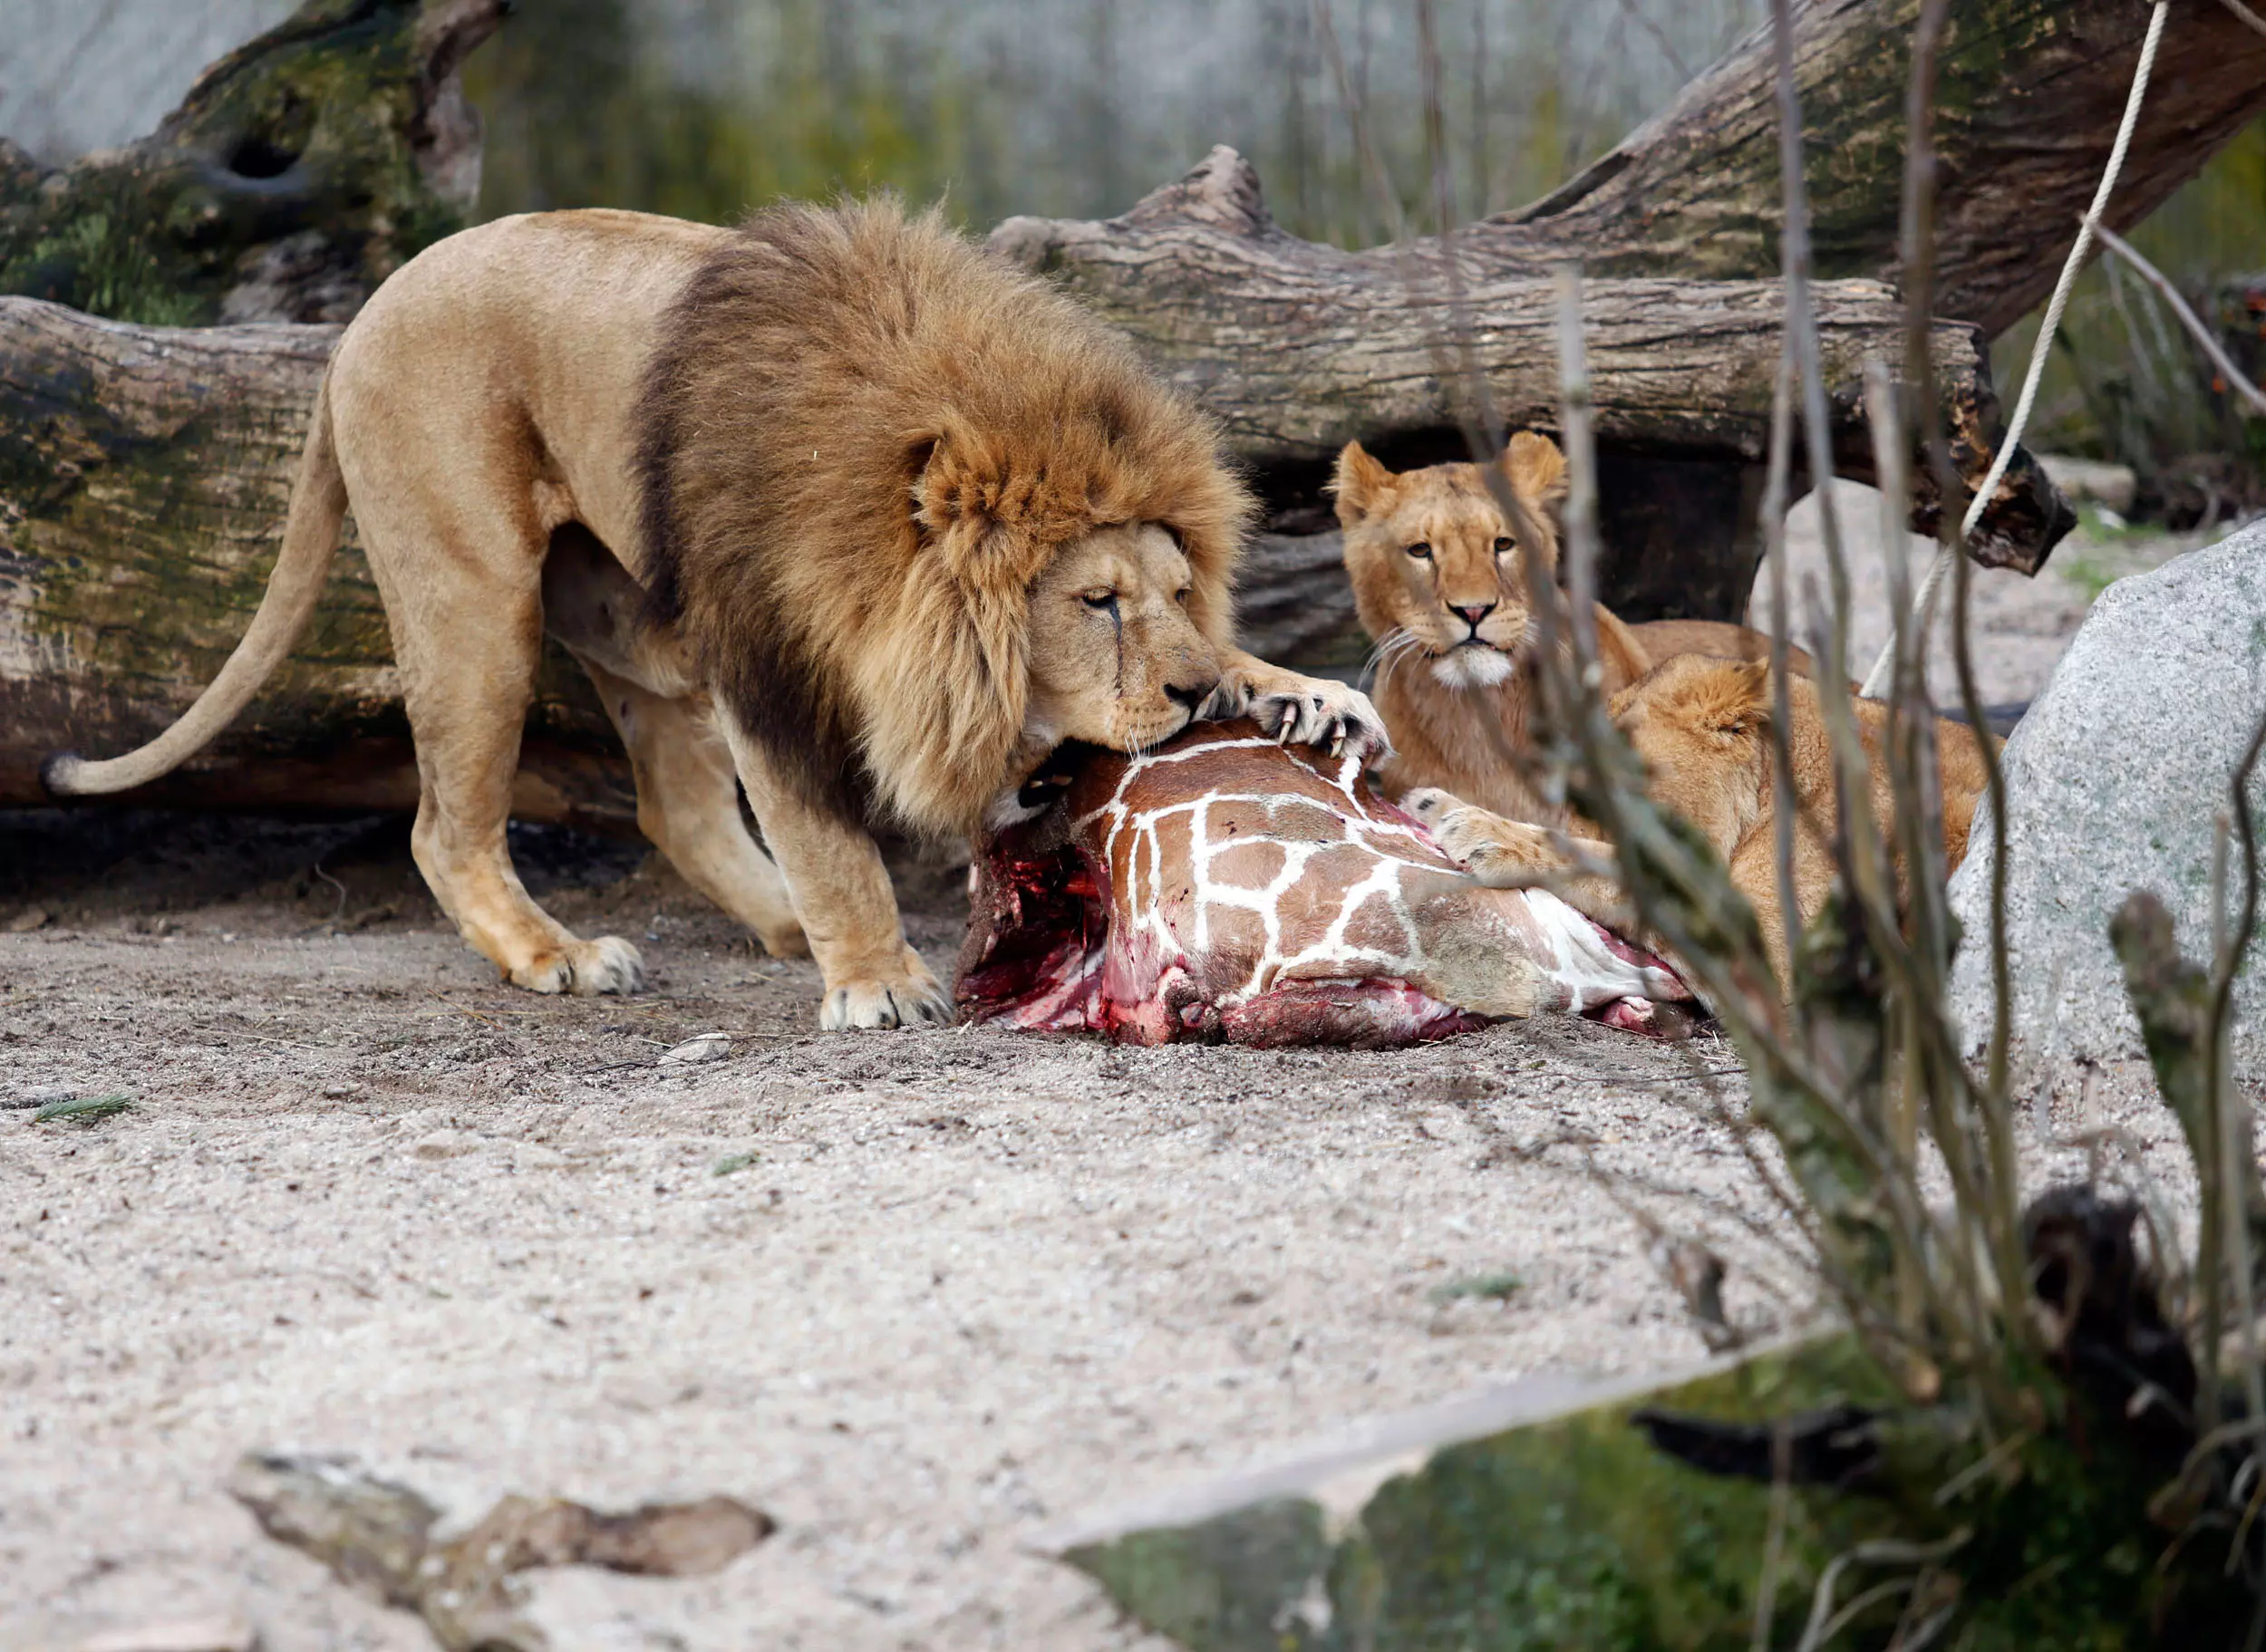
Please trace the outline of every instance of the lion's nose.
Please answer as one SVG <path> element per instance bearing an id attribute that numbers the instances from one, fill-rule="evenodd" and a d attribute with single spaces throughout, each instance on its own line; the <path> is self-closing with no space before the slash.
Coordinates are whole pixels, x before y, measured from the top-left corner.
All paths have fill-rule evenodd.
<path id="1" fill-rule="evenodd" d="M 1193 716 L 1198 712 L 1205 702 L 1208 700 L 1217 685 L 1215 680 L 1189 685 L 1167 683 L 1164 691 L 1168 699 L 1186 707 Z"/>
<path id="2" fill-rule="evenodd" d="M 1493 602 L 1480 604 L 1457 605 L 1455 611 L 1465 618 L 1476 633 L 1477 626 L 1497 606 Z"/>

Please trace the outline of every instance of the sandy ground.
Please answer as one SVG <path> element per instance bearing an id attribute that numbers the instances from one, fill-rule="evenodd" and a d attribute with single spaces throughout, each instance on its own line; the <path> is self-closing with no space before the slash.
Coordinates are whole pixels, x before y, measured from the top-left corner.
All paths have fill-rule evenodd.
<path id="1" fill-rule="evenodd" d="M 121 1628 L 234 1614 L 276 1648 L 421 1647 L 423 1631 L 265 1539 L 220 1487 L 240 1453 L 279 1447 L 353 1452 L 469 1518 L 508 1490 L 612 1505 L 730 1492 L 777 1517 L 780 1535 L 712 1579 L 652 1581 L 577 1570 L 539 1574 L 538 1608 L 563 1647 L 1160 1649 L 1080 1577 L 1022 1547 L 1045 1525 L 1278 1454 L 1349 1422 L 1537 1370 L 1606 1373 L 1673 1366 L 1702 1353 L 1631 1217 L 1555 1141 L 1586 1139 L 1603 1164 L 1680 1190 L 1653 1208 L 1732 1258 L 1734 1313 L 1755 1327 L 1787 1323 L 1800 1280 L 1738 1216 L 1781 1232 L 1726 1135 L 1698 1116 L 1707 1070 L 1736 1103 L 1740 1086 L 1721 1043 L 1661 1047 L 1574 1021 L 1524 1024 L 1403 1053 L 1136 1050 L 983 1029 L 816 1038 L 811 966 L 770 961 L 636 850 L 533 830 L 514 833 L 528 881 L 567 923 L 638 939 L 656 981 L 635 1000 L 538 1000 L 506 989 L 443 928 L 409 865 L 399 823 L 286 825 L 95 812 L 1 816 L 0 1102 L 124 1090 L 134 1109 L 88 1125 L 0 1110 L 0 1648 L 77 1648 Z M 2089 593 L 2057 575 L 1982 602 L 1992 700 L 2028 699 Z M 914 938 L 941 968 L 963 921 L 947 868 L 905 872 Z M 2094 1106 L 2133 1125 L 2171 1183 L 2179 1156 L 2136 1072 L 2116 1072 Z M 671 1069 L 660 1052 L 709 1029 L 734 1035 L 729 1059 Z M 2081 1123 L 2066 1096 L 2025 1120 L 2031 1145 Z M 1508 1271 L 1521 1281 L 1506 1301 L 1442 1289 Z"/>

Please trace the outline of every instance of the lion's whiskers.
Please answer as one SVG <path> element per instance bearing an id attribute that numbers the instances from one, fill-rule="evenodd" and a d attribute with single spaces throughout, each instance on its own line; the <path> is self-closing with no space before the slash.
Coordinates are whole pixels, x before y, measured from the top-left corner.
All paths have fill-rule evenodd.
<path id="1" fill-rule="evenodd" d="M 1412 655 L 1429 653 L 1429 650 L 1421 639 L 1404 627 L 1396 627 L 1388 631 L 1372 649 L 1360 679 L 1360 685 L 1366 688 L 1374 673 L 1376 691 L 1381 693 L 1398 665 Z"/>

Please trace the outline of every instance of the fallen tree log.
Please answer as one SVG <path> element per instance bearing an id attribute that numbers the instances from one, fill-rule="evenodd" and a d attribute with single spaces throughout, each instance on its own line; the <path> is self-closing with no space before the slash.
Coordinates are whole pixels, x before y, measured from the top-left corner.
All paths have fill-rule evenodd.
<path id="1" fill-rule="evenodd" d="M 158 732 L 209 681 L 245 630 L 263 592 L 306 417 L 337 327 L 144 328 L 26 299 L 0 298 L 0 804 L 43 801 L 37 764 L 51 750 L 121 751 Z M 412 807 L 417 788 L 381 609 L 365 565 L 350 542 L 315 631 L 225 740 L 150 790 L 146 801 L 264 807 L 315 799 L 337 807 Z M 1601 427 L 1615 432 L 1652 430 L 1759 458 L 1767 434 L 1777 295 L 1770 284 L 1597 283 L 1592 312 L 1592 366 Z M 1428 359 L 1399 317 L 1407 306 L 1380 285 L 1347 286 L 1331 327 L 1312 326 L 1286 350 L 1181 357 L 1217 363 L 1209 391 L 1240 456 L 1263 468 L 1301 450 L 1317 466 L 1350 434 L 1391 428 L 1428 405 Z M 571 662 L 552 658 L 532 714 L 516 810 L 524 817 L 620 827 L 634 816 L 614 734 Z M 1280 658 L 1343 657 L 1354 621 L 1333 535 L 1269 535 L 1258 543 L 1245 575 L 1245 639 Z M 1477 339 L 1500 404 L 1523 421 L 1541 421 L 1554 401 L 1548 287 L 1525 280 L 1476 295 L 1486 320 Z M 1838 379 L 1854 382 L 1862 359 L 1897 348 L 1902 308 L 1878 283 L 1840 283 L 1820 289 L 1827 357 Z M 1981 344 L 1971 327 L 1939 326 L 1934 354 L 1958 418 L 1963 462 L 1980 468 L 1990 452 L 1979 431 L 1991 404 Z M 2015 545 L 2037 543 L 2045 522 L 2033 472 L 2015 473 L 1987 530 Z M 1206 256 L 1243 254 L 1244 239 L 1199 226 L 1161 233 Z M 1638 575 L 1689 589 L 1690 568 L 1663 553 Z M 1206 290 L 1242 291 L 1249 278 L 1222 267 Z M 1645 507 L 1665 514 L 1690 501 L 1646 497 Z M 1297 420 L 1302 450 L 1277 433 Z M 1322 313 L 1320 293 L 1291 300 Z"/>
<path id="2" fill-rule="evenodd" d="M 1056 276 L 1135 338 L 1147 356 L 1215 411 L 1270 503 L 1275 539 L 1330 531 L 1322 488 L 1339 449 L 1356 437 L 1395 467 L 1469 456 L 1458 420 L 1476 419 L 1466 364 L 1482 377 L 1492 410 L 1507 428 L 1555 428 L 1559 419 L 1554 285 L 1523 265 L 1505 271 L 1462 240 L 1351 253 L 1289 237 L 1266 214 L 1256 173 L 1224 146 L 1191 172 L 1109 221 L 1009 219 L 992 233 L 991 246 L 1027 266 Z M 1767 448 L 1783 305 L 1779 282 L 1612 277 L 1586 283 L 1587 348 L 1601 455 L 1602 587 L 1612 605 L 1633 617 L 1741 617 L 1758 550 L 1751 527 Z M 1873 463 L 1858 388 L 1864 360 L 1902 361 L 1903 304 L 1883 282 L 1821 282 L 1815 292 L 1827 379 L 1835 387 L 1836 447 L 1845 473 L 1869 480 Z M 1975 326 L 1938 321 L 1931 346 L 1957 466 L 1970 487 L 1980 485 L 2000 433 L 1985 339 Z M 2075 517 L 2029 454 L 2017 454 L 1970 543 L 1979 562 L 2034 572 Z M 1303 558 L 1280 546 L 1244 581 L 1264 613 L 1284 606 L 1271 571 L 1283 563 L 1303 574 L 1334 548 L 1334 537 Z M 1925 465 L 1913 526 L 1932 533 L 1941 510 Z M 1339 627 L 1351 625 L 1351 599 L 1340 581 L 1331 594 Z M 1258 629 L 1251 645 L 1290 642 Z"/>
<path id="3" fill-rule="evenodd" d="M 265 588 L 314 394 L 340 328 L 313 324 L 161 330 L 100 320 L 37 300 L 0 299 L 0 806 L 45 803 L 37 764 L 60 746 L 113 752 L 138 745 L 170 722 L 211 679 L 243 633 Z M 381 603 L 350 527 L 315 625 L 245 716 L 213 747 L 130 800 L 170 807 L 413 809 L 419 786 Z M 554 649 L 540 677 L 513 804 L 518 817 L 631 831 L 635 807 L 620 745 L 578 668 Z"/>
<path id="4" fill-rule="evenodd" d="M 2046 299 L 2106 164 L 2148 22 L 2149 6 L 2128 0 L 1952 0 L 1939 62 L 1937 105 L 1936 311 L 1998 335 Z M 1457 232 L 1473 256 L 1498 269 L 1578 257 L 1596 275 L 1757 277 L 1777 271 L 1781 216 L 1770 38 L 1764 29 L 1701 73 L 1668 109 L 1546 198 Z M 1820 276 L 1895 279 L 1910 48 L 1920 0 L 1818 0 L 1793 7 L 1796 72 L 1804 113 L 1815 262 Z M 2145 218 L 2266 107 L 2266 41 L 2217 0 L 2174 0 L 2139 123 L 2104 219 L 2120 232 Z"/>
<path id="5" fill-rule="evenodd" d="M 1216 382 L 1255 359 L 1302 358 L 1308 327 L 1332 332 L 1360 311 L 1354 293 L 1402 295 L 1382 341 L 1401 357 L 1440 326 L 1444 283 L 1410 294 L 1452 249 L 1464 290 L 1476 296 L 1577 258 L 1593 278 L 1748 281 L 1775 278 L 1779 266 L 1780 184 L 1770 38 L 1762 31 L 1695 79 L 1670 107 L 1542 201 L 1391 250 L 1348 254 L 1289 237 L 1266 221 L 1255 180 L 1222 154 L 1121 217 L 1099 223 L 1011 218 L 993 242 L 1099 305 L 1253 440 L 1279 533 L 1315 532 L 1316 449 L 1344 431 L 1405 464 L 1466 456 L 1448 388 L 1419 372 L 1356 430 L 1319 384 L 1302 404 L 1237 403 Z M 1938 66 L 1936 312 L 1976 325 L 1985 343 L 2045 299 L 2106 160 L 2149 13 L 2129 0 L 1952 0 Z M 1759 548 L 1752 523 L 1761 488 L 1745 443 L 1684 424 L 1600 429 L 1603 593 L 1630 617 L 1740 618 Z M 1796 0 L 1794 57 L 1805 118 L 1816 266 L 1821 277 L 1895 282 L 1907 86 L 1918 0 Z M 2106 217 L 2121 228 L 2145 217 L 2266 106 L 2266 41 L 2218 4 L 2189 0 L 2174 7 L 2146 104 Z M 2044 479 L 2016 471 L 2003 524 L 1987 526 L 1979 548 L 1985 562 L 2035 572 L 2071 519 Z M 1873 459 L 1847 382 L 1837 398 L 1836 465 L 1868 480 Z M 1951 418 L 1970 443 L 1961 471 L 1973 481 L 1996 435 L 1996 407 L 1953 400 Z M 1554 427 L 1554 395 L 1514 397 L 1506 419 Z M 1933 502 L 1922 500 L 1914 529 L 1934 531 Z M 1547 341 L 1528 365 L 1547 375 Z"/>
<path id="6" fill-rule="evenodd" d="M 0 297 L 0 805 L 41 802 L 34 766 L 57 745 L 114 751 L 148 738 L 185 707 L 243 630 L 270 562 L 306 408 L 335 328 L 140 330 Z M 290 21 L 215 66 L 154 137 L 117 157 L 53 173 L 0 149 L 0 285 L 152 316 L 339 317 L 396 261 L 457 223 L 477 167 L 477 127 L 454 91 L 454 68 L 506 10 L 500 0 L 310 0 Z M 1751 42 L 1700 78 L 1669 111 L 1545 202 L 1461 230 L 1454 242 L 1490 388 L 1515 422 L 1555 423 L 1541 275 L 1569 251 L 1588 261 L 1603 444 L 1606 596 L 1632 616 L 1738 614 L 1750 583 L 1768 364 L 1776 351 L 1776 170 L 1766 55 Z M 1225 152 L 1118 218 L 1094 225 L 1010 219 L 995 241 L 1094 301 L 1226 420 L 1271 508 L 1243 581 L 1247 640 L 1264 653 L 1308 663 L 1351 662 L 1362 648 L 1321 485 L 1336 443 L 1357 435 L 1397 465 L 1463 456 L 1455 408 L 1406 272 L 1440 265 L 1441 246 L 1351 254 L 1296 241 L 1268 223 L 1250 169 Z M 1945 72 L 1945 309 L 1980 325 L 1940 324 L 1935 342 L 1967 476 L 1978 475 L 1997 431 L 1983 345 L 2052 270 L 2108 140 L 2087 121 L 2121 99 L 2144 9 L 2116 0 L 1954 0 Z M 1822 286 L 1842 461 L 1861 476 L 1871 452 L 1856 417 L 1855 363 L 1900 352 L 1892 276 L 1905 47 L 1913 5 L 1816 0 L 1796 8 L 1823 273 L 1857 278 Z M 373 591 L 350 542 L 317 631 L 242 724 L 146 800 L 238 806 L 407 804 L 415 788 Z M 2265 46 L 2209 6 L 2182 5 L 2113 219 L 2142 216 L 2266 100 Z M 529 817 L 626 824 L 625 766 L 580 678 L 554 659 L 530 723 L 519 810 Z M 1986 557 L 2033 568 L 2065 527 L 2067 507 L 2034 469 L 2016 468 L 1985 522 Z"/>

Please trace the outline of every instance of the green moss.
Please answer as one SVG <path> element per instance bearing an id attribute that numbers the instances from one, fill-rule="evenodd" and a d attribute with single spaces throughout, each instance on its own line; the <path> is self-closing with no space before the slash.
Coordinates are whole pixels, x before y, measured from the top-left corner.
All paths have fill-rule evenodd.
<path id="1" fill-rule="evenodd" d="M 1795 1644 L 1827 1566 L 1871 1539 L 1959 1542 L 1940 1581 L 1959 1609 L 1951 1643 L 1978 1652 L 2038 1647 L 2106 1649 L 2151 1642 L 2156 1626 L 2179 1626 L 2199 1645 L 2247 1617 L 2247 1600 L 2222 1575 L 2223 1534 L 2202 1533 L 2178 1551 L 2139 1513 L 2177 1465 L 2129 1449 L 2115 1420 L 2084 1414 L 2039 1371 L 2029 1374 L 2052 1426 L 2003 1458 L 2007 1473 L 1963 1473 L 1983 1453 L 1959 1413 L 1906 1409 L 1852 1338 L 1835 1338 L 1770 1352 L 1700 1379 L 1438 1449 L 1410 1471 L 1385 1481 L 1351 1518 L 1333 1524 L 1312 1500 L 1283 1493 L 1199 1522 L 1144 1530 L 1070 1555 L 1138 1618 L 1198 1652 L 1740 1652 L 1751 1646 L 1770 1522 L 1771 1489 L 1762 1482 L 1703 1473 L 1658 1452 L 1629 1418 L 1640 1403 L 1680 1414 L 1751 1423 L 1847 1402 L 1876 1408 L 1883 1470 L 1865 1490 L 1801 1489 L 1788 1499 L 1768 1645 Z M 1860 1614 L 1836 1647 L 1882 1647 L 1903 1605 L 1899 1597 Z M 1839 1601 L 1913 1569 L 1858 1565 L 1841 1577 Z"/>
<path id="2" fill-rule="evenodd" d="M 321 233 L 326 261 L 373 286 L 416 250 L 464 226 L 464 214 L 431 192 L 409 141 L 421 96 L 410 44 L 419 12 L 413 0 L 313 0 L 285 24 L 214 67 L 155 137 L 119 155 L 92 158 L 61 175 L 0 179 L 0 292 L 45 298 L 105 316 L 150 324 L 204 324 L 218 319 L 222 298 L 259 248 L 308 229 Z"/>

